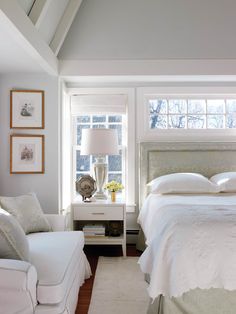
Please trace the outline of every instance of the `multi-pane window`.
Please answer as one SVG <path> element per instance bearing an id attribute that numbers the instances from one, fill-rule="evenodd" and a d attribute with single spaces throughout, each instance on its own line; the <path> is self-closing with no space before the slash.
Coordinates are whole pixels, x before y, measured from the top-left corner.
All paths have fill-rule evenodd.
<path id="1" fill-rule="evenodd" d="M 152 129 L 223 129 L 236 128 L 236 99 L 189 99 L 181 98 L 179 99 L 175 98 L 171 99 L 155 97 L 148 97 L 147 95 L 146 100 L 148 108 L 149 120 L 149 128 Z"/>
<path id="2" fill-rule="evenodd" d="M 93 114 L 89 115 L 82 115 L 75 117 L 75 134 L 76 132 L 75 140 L 76 154 L 75 158 L 76 168 L 76 180 L 82 175 L 88 174 L 93 175 L 93 164 L 96 158 L 93 156 L 80 155 L 82 129 L 87 128 L 109 128 L 116 129 L 118 134 L 119 155 L 112 155 L 106 156 L 106 160 L 108 164 L 108 170 L 107 181 L 115 180 L 119 182 L 124 184 L 124 147 L 125 119 L 123 115 L 115 115 L 117 114 L 109 115 L 104 114 L 98 115 Z"/>

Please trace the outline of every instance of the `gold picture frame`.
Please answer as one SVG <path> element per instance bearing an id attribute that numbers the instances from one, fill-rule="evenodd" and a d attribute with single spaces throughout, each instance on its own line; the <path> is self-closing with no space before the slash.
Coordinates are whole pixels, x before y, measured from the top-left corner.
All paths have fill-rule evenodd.
<path id="1" fill-rule="evenodd" d="M 10 90 L 10 129 L 44 129 L 44 90 Z"/>
<path id="2" fill-rule="evenodd" d="M 44 167 L 44 135 L 18 134 L 11 134 L 10 137 L 10 174 L 43 174 L 45 170 Z"/>

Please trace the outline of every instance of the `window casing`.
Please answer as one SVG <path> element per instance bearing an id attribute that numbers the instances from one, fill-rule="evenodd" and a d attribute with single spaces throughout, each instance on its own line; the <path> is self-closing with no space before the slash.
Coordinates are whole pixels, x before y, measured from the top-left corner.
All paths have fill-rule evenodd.
<path id="1" fill-rule="evenodd" d="M 136 174 L 135 170 L 136 164 L 135 148 L 136 144 L 135 139 L 135 89 L 133 88 L 114 87 L 110 88 L 89 88 L 69 88 L 68 91 L 70 98 L 71 132 L 72 136 L 71 142 L 71 159 L 72 163 L 71 168 L 71 200 L 73 201 L 76 196 L 75 190 L 76 172 L 76 158 L 77 138 L 75 124 L 75 116 L 94 115 L 121 115 L 124 123 L 124 133 L 122 137 L 123 142 L 122 145 L 122 159 L 125 161 L 122 170 L 122 178 L 126 178 L 122 195 L 126 204 L 126 212 L 134 212 L 136 207 Z"/>
<path id="2" fill-rule="evenodd" d="M 151 141 L 226 141 L 236 136 L 236 90 L 234 87 L 206 86 L 192 87 L 180 86 L 170 87 L 143 87 L 137 88 L 137 142 Z"/>

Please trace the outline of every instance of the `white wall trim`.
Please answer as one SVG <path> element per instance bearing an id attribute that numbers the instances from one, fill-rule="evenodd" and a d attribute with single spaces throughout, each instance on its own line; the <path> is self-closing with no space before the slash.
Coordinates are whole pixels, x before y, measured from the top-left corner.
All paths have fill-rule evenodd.
<path id="1" fill-rule="evenodd" d="M 71 165 L 72 159 L 71 161 L 72 156 L 71 139 L 70 140 L 72 130 L 70 110 L 70 97 L 67 89 L 64 82 L 61 80 L 61 92 L 60 96 L 61 98 L 61 117 L 60 122 L 61 120 L 60 137 L 61 141 L 60 150 L 60 156 L 61 154 L 60 163 L 60 173 L 61 173 L 60 177 L 61 181 L 60 182 L 60 195 L 59 195 L 61 207 L 60 208 L 64 210 L 70 206 L 71 202 Z"/>

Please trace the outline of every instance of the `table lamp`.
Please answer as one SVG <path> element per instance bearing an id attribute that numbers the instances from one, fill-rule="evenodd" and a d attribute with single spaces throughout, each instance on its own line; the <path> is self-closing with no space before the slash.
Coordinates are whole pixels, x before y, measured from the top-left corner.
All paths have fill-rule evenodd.
<path id="1" fill-rule="evenodd" d="M 107 175 L 107 170 L 106 155 L 119 155 L 118 144 L 118 137 L 116 129 L 98 128 L 92 128 L 88 129 L 82 129 L 81 150 L 80 155 L 95 155 L 94 171 L 95 178 L 97 185 L 97 191 L 94 196 L 95 198 L 100 199 L 106 199 L 107 197 L 104 192 L 103 188 Z"/>

